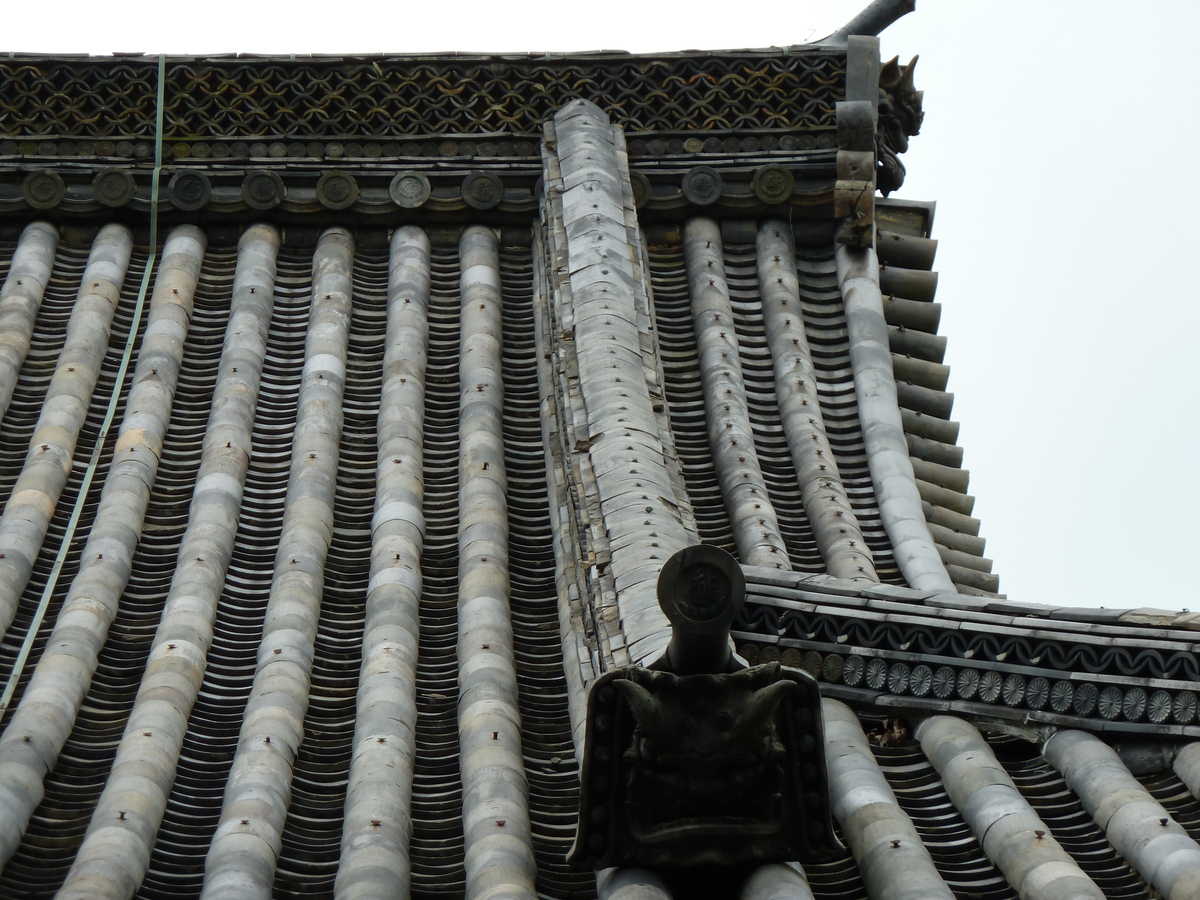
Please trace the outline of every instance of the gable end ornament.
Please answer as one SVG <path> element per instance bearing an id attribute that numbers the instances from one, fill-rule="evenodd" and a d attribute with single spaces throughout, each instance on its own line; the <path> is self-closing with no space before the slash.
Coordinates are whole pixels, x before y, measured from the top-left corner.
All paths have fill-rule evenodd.
<path id="1" fill-rule="evenodd" d="M 621 667 L 598 677 L 589 691 L 581 780 L 579 826 L 568 860 L 580 868 L 637 867 L 660 869 L 705 865 L 733 867 L 792 861 L 817 862 L 842 852 L 832 824 L 819 689 L 815 678 L 776 662 L 750 667 L 730 650 L 729 628 L 745 600 L 745 581 L 738 563 L 716 546 L 696 545 L 677 552 L 663 566 L 658 581 L 658 603 L 673 626 L 669 647 L 651 665 Z"/>

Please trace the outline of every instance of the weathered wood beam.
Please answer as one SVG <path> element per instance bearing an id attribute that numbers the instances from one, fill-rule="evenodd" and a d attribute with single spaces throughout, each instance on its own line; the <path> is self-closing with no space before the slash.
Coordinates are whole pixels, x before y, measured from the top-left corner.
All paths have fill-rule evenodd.
<path id="1" fill-rule="evenodd" d="M 802 502 L 829 574 L 839 577 L 878 582 L 870 551 L 850 503 L 825 428 L 819 400 L 816 372 L 804 325 L 791 231 L 783 220 L 765 220 L 757 234 L 757 266 L 766 337 L 773 361 L 776 394 L 781 420 L 798 477 Z"/>
<path id="2" fill-rule="evenodd" d="M 850 357 L 869 468 L 879 506 L 881 518 L 892 544 L 897 563 L 910 587 L 951 592 L 955 589 L 939 556 L 924 517 L 919 492 L 908 450 L 900 412 L 874 251 L 868 248 L 854 248 L 843 245 L 836 249 L 838 276 L 844 299 L 850 346 Z"/>
<path id="3" fill-rule="evenodd" d="M 460 241 L 461 281 L 459 520 L 459 575 L 458 630 L 460 764 L 467 900 L 490 900 L 501 897 L 534 900 L 536 872 L 528 807 L 528 785 L 524 766 L 510 603 L 507 490 L 503 432 L 502 307 L 498 239 L 493 229 L 473 225 L 464 231 Z"/>
<path id="4" fill-rule="evenodd" d="M 186 529 L 182 538 L 175 570 L 139 689 L 106 786 L 93 813 L 87 834 L 59 895 L 60 900 L 127 900 L 135 893 L 145 874 L 175 776 L 190 713 L 201 687 L 219 601 L 232 553 L 252 446 L 252 430 L 274 298 L 275 259 L 279 245 L 279 232 L 267 225 L 252 225 L 241 237 L 232 290 L 232 301 Z"/>
<path id="5" fill-rule="evenodd" d="M 1114 750 L 1094 735 L 1076 730 L 1064 730 L 1055 734 L 1045 745 L 1044 756 L 1062 775 L 1068 786 L 1081 800 L 1084 808 L 1102 829 L 1113 846 L 1165 900 L 1192 900 L 1200 895 L 1200 847 L 1128 770 Z"/>
<path id="6" fill-rule="evenodd" d="M 79 569 L 69 589 L 43 653 L 0 744 L 0 860 L 8 861 L 44 792 L 43 778 L 55 765 L 82 705 L 130 574 L 170 420 L 197 281 L 206 245 L 205 233 L 192 226 L 178 226 L 166 241 L 125 413 L 88 540 L 81 553 Z"/>
<path id="7" fill-rule="evenodd" d="M 7 277 L 0 291 L 0 422 L 4 417 L 10 404 L 19 373 L 30 346 L 34 325 L 53 267 L 58 240 L 58 230 L 50 223 L 38 221 L 29 224 L 23 229 L 13 254 Z"/>
<path id="8" fill-rule="evenodd" d="M 132 234 L 124 225 L 110 224 L 101 229 L 93 243 L 68 325 L 65 339 L 22 469 L 0 520 L 0 634 L 7 633 L 43 542 L 56 505 L 70 473 L 76 445 L 107 349 L 112 323 L 132 251 Z"/>
<path id="9" fill-rule="evenodd" d="M 412 784 L 416 747 L 416 680 L 422 587 L 421 556 L 424 542 L 423 485 L 425 386 L 429 336 L 428 312 L 431 278 L 430 238 L 419 228 L 407 226 L 395 229 L 390 252 L 386 343 L 378 421 L 377 483 L 353 752 L 347 789 L 340 862 L 335 884 L 335 897 L 344 900 L 408 896 L 411 877 L 409 854 Z"/>
<path id="10" fill-rule="evenodd" d="M 324 579 L 324 568 L 332 534 L 351 306 L 354 242 L 349 230 L 331 227 L 320 236 L 313 258 L 312 296 L 281 534 L 265 614 L 256 670 L 225 792 L 221 816 L 206 859 L 203 900 L 268 900 L 271 895 L 282 832 L 290 800 L 294 761 L 303 736 Z"/>
<path id="11" fill-rule="evenodd" d="M 792 568 L 774 508 L 769 496 L 759 461 L 749 414 L 739 346 L 725 271 L 720 225 L 709 217 L 694 217 L 685 222 L 683 242 L 711 454 L 741 560 L 751 565 L 787 569 Z"/>
<path id="12" fill-rule="evenodd" d="M 939 874 L 919 834 L 899 804 L 868 743 L 857 716 L 848 706 L 836 700 L 824 699 L 822 703 L 825 729 L 825 754 L 828 767 L 832 807 L 856 861 L 870 897 L 874 900 L 953 900 L 954 896 Z"/>
<path id="13" fill-rule="evenodd" d="M 915 732 L 924 753 L 940 774 L 947 792 L 989 857 L 1023 900 L 1060 900 L 1067 897 L 1082 900 L 1104 900 L 1105 895 L 1056 839 L 1013 782 L 979 731 L 971 724 L 955 716 L 934 716 L 919 723 Z"/>

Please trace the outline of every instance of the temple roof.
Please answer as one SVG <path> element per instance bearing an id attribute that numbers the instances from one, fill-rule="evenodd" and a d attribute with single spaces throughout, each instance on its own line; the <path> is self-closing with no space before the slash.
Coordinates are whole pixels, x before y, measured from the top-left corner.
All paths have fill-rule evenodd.
<path id="1" fill-rule="evenodd" d="M 162 60 L 164 127 L 157 129 L 159 60 L 9 58 L 14 89 L 0 98 L 0 497 L 0 683 L 0 845 L 4 896 L 308 896 L 394 894 L 483 897 L 497 884 L 555 899 L 595 896 L 597 879 L 564 863 L 575 829 L 584 695 L 602 671 L 655 659 L 670 633 L 653 595 L 658 569 L 675 548 L 704 541 L 736 555 L 750 595 L 733 635 L 742 658 L 803 668 L 821 682 L 832 798 L 846 852 L 804 870 L 813 897 L 893 898 L 920 884 L 924 897 L 1189 897 L 1200 874 L 1195 616 L 1146 609 L 1096 610 L 1023 604 L 1002 597 L 973 512 L 938 327 L 932 203 L 873 197 L 920 118 L 909 67 L 882 65 L 868 38 L 847 45 L 703 55 Z M 780 866 L 762 877 L 803 898 L 802 876 Z M 600 896 L 619 896 L 620 873 L 601 874 Z"/>

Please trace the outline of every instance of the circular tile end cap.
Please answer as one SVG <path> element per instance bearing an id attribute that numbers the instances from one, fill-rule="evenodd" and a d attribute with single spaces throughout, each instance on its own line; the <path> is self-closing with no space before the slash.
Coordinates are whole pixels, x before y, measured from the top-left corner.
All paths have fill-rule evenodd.
<path id="1" fill-rule="evenodd" d="M 473 172 L 464 179 L 462 187 L 463 199 L 471 207 L 480 210 L 492 209 L 498 205 L 504 196 L 504 189 L 501 179 L 492 173 L 484 172 Z"/>
<path id="2" fill-rule="evenodd" d="M 411 209 L 420 207 L 427 201 L 431 193 L 431 186 L 427 177 L 422 173 L 410 170 L 398 172 L 390 183 L 389 192 L 391 198 L 399 207 Z"/>
<path id="3" fill-rule="evenodd" d="M 132 199 L 136 191 L 136 186 L 133 176 L 129 170 L 116 167 L 108 167 L 98 172 L 95 176 L 92 183 L 93 195 L 96 200 L 103 205 L 116 208 L 124 205 Z"/>
<path id="4" fill-rule="evenodd" d="M 713 168 L 706 166 L 697 166 L 688 171 L 683 177 L 682 190 L 685 197 L 690 203 L 700 206 L 707 206 L 713 204 L 720 198 L 723 185 L 721 175 Z"/>
<path id="5" fill-rule="evenodd" d="M 210 201 L 212 194 L 211 182 L 205 173 L 194 171 L 182 171 L 174 174 L 168 184 L 167 193 L 172 204 L 177 208 L 184 211 L 195 211 L 204 207 Z"/>
<path id="6" fill-rule="evenodd" d="M 745 578 L 740 566 L 730 554 L 718 547 L 701 544 L 683 548 L 672 555 L 663 565 L 657 581 L 657 596 L 662 610 L 674 627 L 696 634 L 712 634 L 727 630 L 745 602 Z"/>
<path id="7" fill-rule="evenodd" d="M 792 195 L 795 184 L 794 174 L 784 166 L 777 164 L 769 164 L 759 167 L 755 172 L 752 182 L 752 188 L 756 197 L 765 204 L 773 205 L 786 202 Z"/>
<path id="8" fill-rule="evenodd" d="M 642 209 L 650 199 L 652 190 L 650 181 L 644 173 L 634 170 L 630 170 L 630 178 L 635 206 L 638 209 Z"/>
<path id="9" fill-rule="evenodd" d="M 56 172 L 49 170 L 37 170 L 27 175 L 23 182 L 23 194 L 26 201 L 31 207 L 41 210 L 51 209 L 59 204 L 65 196 L 66 187 L 61 177 Z"/>
<path id="10" fill-rule="evenodd" d="M 352 206 L 359 196 L 360 190 L 356 179 L 350 174 L 330 169 L 322 174 L 316 186 L 316 195 L 319 202 L 328 209 L 335 210 L 341 210 Z"/>
<path id="11" fill-rule="evenodd" d="M 241 191 L 244 202 L 250 207 L 257 210 L 268 210 L 273 208 L 281 202 L 285 194 L 285 190 L 281 177 L 274 171 L 256 171 L 247 174 L 243 182 Z"/>

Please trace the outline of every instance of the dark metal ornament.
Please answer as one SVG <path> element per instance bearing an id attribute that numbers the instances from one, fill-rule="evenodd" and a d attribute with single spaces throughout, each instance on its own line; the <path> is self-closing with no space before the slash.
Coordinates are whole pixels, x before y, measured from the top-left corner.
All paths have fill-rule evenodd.
<path id="1" fill-rule="evenodd" d="M 66 195 L 66 187 L 61 177 L 56 172 L 49 170 L 37 170 L 27 175 L 23 182 L 23 194 L 26 201 L 33 209 L 45 210 L 53 208 L 59 204 Z"/>
<path id="2" fill-rule="evenodd" d="M 577 839 L 567 859 L 578 867 L 729 865 L 797 860 L 810 863 L 827 859 L 841 851 L 832 826 L 818 685 L 807 673 L 771 663 L 732 673 L 681 676 L 634 666 L 610 671 L 596 680 L 589 694 L 587 735 L 581 774 L 581 804 Z"/>
<path id="3" fill-rule="evenodd" d="M 469 174 L 464 180 L 462 186 L 463 200 L 474 209 L 483 210 L 491 209 L 497 206 L 504 197 L 504 188 L 500 178 L 492 173 L 476 171 Z"/>
<path id="4" fill-rule="evenodd" d="M 705 166 L 698 166 L 691 169 L 683 176 L 682 189 L 685 198 L 691 203 L 698 206 L 710 206 L 720 198 L 723 184 L 721 176 L 715 169 Z"/>
<path id="5" fill-rule="evenodd" d="M 419 208 L 429 199 L 431 192 L 431 186 L 427 177 L 422 173 L 410 170 L 406 170 L 396 174 L 390 183 L 389 190 L 390 197 L 399 207 L 408 209 Z"/>
<path id="6" fill-rule="evenodd" d="M 196 171 L 181 171 L 173 175 L 168 185 L 167 192 L 171 203 L 177 208 L 184 211 L 195 211 L 204 207 L 212 197 L 212 188 L 210 180 L 205 173 Z"/>
<path id="7" fill-rule="evenodd" d="M 257 210 L 269 210 L 279 205 L 285 194 L 285 188 L 279 175 L 275 171 L 258 170 L 247 174 L 244 178 L 241 191 L 244 202 L 250 207 Z"/>
<path id="8" fill-rule="evenodd" d="M 732 556 L 716 548 L 704 545 L 694 545 L 675 553 L 664 563 L 657 580 L 657 597 L 664 613 L 676 629 L 683 627 L 689 632 L 706 634 L 727 632 L 745 602 L 745 579 L 740 567 Z"/>
<path id="9" fill-rule="evenodd" d="M 105 206 L 116 208 L 126 204 L 134 197 L 136 190 L 136 185 L 132 174 L 127 169 L 110 167 L 102 170 L 95 175 L 92 185 L 93 195 L 98 202 Z"/>
<path id="10" fill-rule="evenodd" d="M 356 179 L 350 174 L 335 170 L 323 172 L 316 186 L 316 197 L 321 204 L 330 210 L 340 210 L 348 208 L 358 199 L 360 190 Z"/>
<path id="11" fill-rule="evenodd" d="M 779 164 L 769 164 L 760 167 L 755 171 L 752 181 L 752 188 L 756 197 L 765 204 L 773 205 L 786 202 L 791 196 L 794 190 L 795 180 L 791 171 Z"/>
<path id="12" fill-rule="evenodd" d="M 582 764 L 579 827 L 568 861 L 580 867 L 637 866 L 663 867 L 824 860 L 841 850 L 833 830 L 824 747 L 820 691 L 813 675 L 772 662 L 749 668 L 729 652 L 729 628 L 745 601 L 745 578 L 736 560 L 720 548 L 698 544 L 674 553 L 661 568 L 657 584 L 658 602 L 673 627 L 669 648 L 648 667 L 631 666 L 609 671 L 597 679 L 590 688 Z M 815 652 L 806 664 L 819 672 L 822 658 Z"/>

